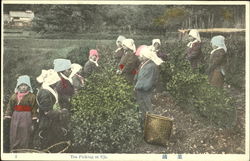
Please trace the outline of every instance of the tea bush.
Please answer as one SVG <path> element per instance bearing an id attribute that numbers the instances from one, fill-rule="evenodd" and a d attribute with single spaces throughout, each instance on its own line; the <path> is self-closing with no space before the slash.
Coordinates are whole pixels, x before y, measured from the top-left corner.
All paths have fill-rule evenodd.
<path id="1" fill-rule="evenodd" d="M 227 53 L 228 57 L 227 62 L 227 69 L 226 82 L 237 88 L 244 90 L 245 86 L 245 58 L 246 60 L 245 53 L 245 40 L 231 39 L 227 42 Z"/>
<path id="2" fill-rule="evenodd" d="M 89 50 L 93 48 L 87 47 L 76 47 L 68 53 L 67 59 L 71 60 L 72 63 L 76 63 L 82 65 L 83 67 L 88 60 L 89 52 Z"/>
<path id="3" fill-rule="evenodd" d="M 192 70 L 189 62 L 185 60 L 184 56 L 185 48 L 185 44 L 180 43 L 176 43 L 175 47 L 168 47 L 170 55 L 168 61 L 161 65 L 161 76 L 165 83 L 166 90 L 173 96 L 178 104 L 184 109 L 190 112 L 198 114 L 201 117 L 205 117 L 209 122 L 222 127 L 229 127 L 234 124 L 235 118 L 235 113 L 234 102 L 233 98 L 229 97 L 226 90 L 219 89 L 211 86 L 208 82 L 208 75 L 204 74 L 204 70 L 207 65 L 206 63 L 200 66 L 199 66 L 198 70 Z"/>
<path id="4" fill-rule="evenodd" d="M 245 86 L 245 41 L 244 39 L 240 39 L 240 37 L 234 37 L 226 36 L 225 45 L 226 43 L 227 51 L 227 58 L 226 71 L 225 82 L 230 85 L 241 90 L 244 90 Z M 207 68 L 211 50 L 212 50 L 210 43 L 210 40 L 206 39 L 205 39 L 204 43 L 203 41 L 202 52 L 203 52 L 205 57 L 205 61 L 203 62 L 207 63 L 203 65 Z"/>
<path id="5" fill-rule="evenodd" d="M 123 77 L 115 74 L 115 70 L 111 68 L 104 68 L 90 77 L 86 83 L 85 87 L 72 99 L 73 109 L 73 113 L 71 119 L 71 126 L 73 134 L 73 144 L 75 147 L 76 152 L 80 153 L 84 152 L 103 153 L 116 153 L 133 152 L 133 150 L 137 144 L 141 132 L 139 123 L 138 108 L 133 101 L 133 96 L 131 91 L 133 90 L 132 86 L 128 85 Z"/>

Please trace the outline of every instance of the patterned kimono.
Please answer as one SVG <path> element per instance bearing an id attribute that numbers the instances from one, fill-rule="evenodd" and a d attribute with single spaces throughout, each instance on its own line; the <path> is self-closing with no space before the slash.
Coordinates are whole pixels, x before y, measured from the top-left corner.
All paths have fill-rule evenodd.
<path id="1" fill-rule="evenodd" d="M 5 115 L 6 116 L 11 116 L 10 131 L 10 148 L 11 150 L 16 149 L 23 149 L 32 148 L 28 146 L 30 144 L 32 140 L 31 136 L 33 131 L 32 130 L 32 119 L 33 117 L 37 117 L 37 108 L 36 97 L 33 93 L 29 93 L 23 97 L 19 104 L 18 103 L 17 98 L 17 94 L 13 94 L 10 99 L 8 105 Z"/>

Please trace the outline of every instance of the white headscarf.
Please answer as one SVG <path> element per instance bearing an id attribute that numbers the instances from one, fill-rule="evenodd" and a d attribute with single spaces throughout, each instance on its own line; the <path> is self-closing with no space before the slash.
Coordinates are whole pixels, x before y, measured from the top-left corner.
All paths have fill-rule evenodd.
<path id="1" fill-rule="evenodd" d="M 135 44 L 133 39 L 126 39 L 124 40 L 123 40 L 122 44 L 133 51 L 135 54 L 136 50 Z"/>
<path id="2" fill-rule="evenodd" d="M 159 52 L 158 51 L 155 47 L 154 45 L 155 43 L 159 43 L 161 46 L 161 43 L 160 39 L 153 39 L 152 41 L 152 45 L 150 46 L 150 50 L 151 50 L 155 52 Z"/>
<path id="3" fill-rule="evenodd" d="M 193 43 L 200 42 L 201 42 L 201 39 L 199 33 L 197 29 L 191 29 L 189 33 L 189 35 L 193 37 L 194 39 L 195 37 L 195 40 L 191 42 L 190 42 L 186 45 L 191 48 L 192 48 Z"/>
<path id="4" fill-rule="evenodd" d="M 23 76 L 19 76 L 17 80 L 16 88 L 15 89 L 15 93 L 18 92 L 18 86 L 22 85 L 20 84 L 25 84 L 29 86 L 30 89 L 28 90 L 32 93 L 33 93 L 33 89 L 32 89 L 30 81 L 30 77 L 27 75 L 21 75 Z"/>
<path id="5" fill-rule="evenodd" d="M 159 43 L 161 46 L 161 43 L 160 39 L 153 39 L 152 41 L 152 45 L 156 44 L 154 43 Z"/>
<path id="6" fill-rule="evenodd" d="M 212 50 L 211 54 L 213 54 L 213 52 L 220 49 L 224 49 L 225 52 L 227 52 L 227 48 L 225 44 L 225 37 L 221 35 L 217 35 L 219 36 L 214 36 L 211 40 L 212 45 L 219 47 L 217 48 L 213 50 Z"/>
<path id="7" fill-rule="evenodd" d="M 157 65 L 159 65 L 164 62 L 163 60 L 158 57 L 156 53 L 149 49 L 151 48 L 147 46 L 148 47 L 143 47 L 140 51 L 140 57 L 144 57 L 151 60 Z"/>
<path id="8" fill-rule="evenodd" d="M 122 44 L 123 40 L 127 39 L 123 36 L 121 35 L 117 38 L 116 43 L 117 47 L 119 44 L 118 42 L 121 42 Z"/>
<path id="9" fill-rule="evenodd" d="M 54 69 L 56 72 L 60 72 L 65 70 L 70 69 L 71 65 L 71 61 L 67 59 L 55 59 L 54 62 Z"/>
<path id="10" fill-rule="evenodd" d="M 71 65 L 71 71 L 72 71 L 69 77 L 69 80 L 72 85 L 73 83 L 72 77 L 76 74 L 78 73 L 76 72 L 79 72 L 82 68 L 82 66 L 78 64 L 74 63 Z"/>
<path id="11" fill-rule="evenodd" d="M 46 89 L 52 93 L 55 97 L 56 101 L 57 104 L 58 100 L 58 96 L 57 92 L 50 87 L 50 85 L 54 84 L 59 81 L 61 80 L 56 71 L 52 69 L 48 69 L 50 70 L 42 70 L 42 73 L 36 78 L 39 83 L 42 83 L 42 88 L 45 89 Z"/>

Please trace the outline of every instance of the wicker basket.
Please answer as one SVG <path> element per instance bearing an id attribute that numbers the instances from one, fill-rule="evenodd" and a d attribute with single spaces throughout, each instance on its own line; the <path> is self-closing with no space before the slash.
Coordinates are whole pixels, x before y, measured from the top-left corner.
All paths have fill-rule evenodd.
<path id="1" fill-rule="evenodd" d="M 147 143 L 160 145 L 165 146 L 170 137 L 173 123 L 173 122 L 174 121 L 169 118 L 163 116 L 152 114 L 147 113 L 146 116 L 144 130 L 144 138 Z"/>
<path id="2" fill-rule="evenodd" d="M 69 141 L 64 141 L 57 143 L 51 146 L 46 149 L 42 150 L 28 149 L 15 149 L 11 150 L 11 153 L 61 153 L 66 152 L 71 144 L 71 142 Z"/>
<path id="3" fill-rule="evenodd" d="M 33 149 L 14 149 L 10 151 L 12 152 L 10 153 L 46 153 L 43 151 L 41 151 Z"/>

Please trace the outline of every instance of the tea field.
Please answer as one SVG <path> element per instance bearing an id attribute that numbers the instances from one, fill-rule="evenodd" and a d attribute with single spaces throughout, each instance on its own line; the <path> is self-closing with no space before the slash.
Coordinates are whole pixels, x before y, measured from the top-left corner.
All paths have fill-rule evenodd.
<path id="1" fill-rule="evenodd" d="M 181 153 L 198 154 L 232 154 L 236 153 L 241 154 L 245 153 L 245 96 L 244 85 L 241 85 L 241 88 L 232 85 L 226 84 L 225 88 L 236 101 L 234 105 L 236 112 L 236 118 L 231 128 L 224 128 L 216 126 L 205 119 L 187 110 L 179 105 L 169 91 L 164 90 L 166 85 L 163 83 L 161 90 L 155 90 L 153 97 L 153 103 L 154 113 L 169 117 L 174 120 L 172 134 L 166 147 L 148 144 L 142 140 L 133 151 L 131 148 L 131 153 L 165 153 L 169 154 L 173 153 L 177 154 Z M 16 79 L 18 75 L 26 74 L 31 77 L 32 84 L 34 89 L 39 88 L 35 78 L 40 74 L 42 69 L 48 69 L 53 68 L 53 60 L 57 58 L 72 58 L 72 63 L 80 63 L 82 66 L 87 59 L 88 50 L 92 48 L 97 48 L 100 52 L 101 58 L 102 60 L 102 55 L 112 55 L 112 52 L 116 49 L 115 39 L 81 39 L 80 37 L 76 39 L 65 39 L 61 38 L 55 39 L 49 38 L 16 37 L 9 37 L 5 36 L 3 42 L 4 42 L 3 57 L 3 74 L 4 104 L 6 104 L 10 95 L 13 91 L 15 87 Z M 149 45 L 153 36 L 145 38 L 141 37 L 137 37 L 135 40 L 136 45 L 146 44 Z M 165 43 L 165 48 L 174 48 L 176 41 L 171 38 L 161 41 Z M 206 52 L 211 49 L 206 48 Z M 166 52 L 171 54 L 171 50 Z M 73 148 L 71 152 L 75 152 Z"/>

